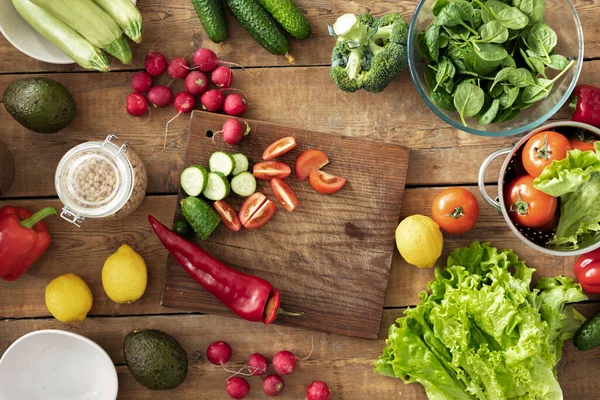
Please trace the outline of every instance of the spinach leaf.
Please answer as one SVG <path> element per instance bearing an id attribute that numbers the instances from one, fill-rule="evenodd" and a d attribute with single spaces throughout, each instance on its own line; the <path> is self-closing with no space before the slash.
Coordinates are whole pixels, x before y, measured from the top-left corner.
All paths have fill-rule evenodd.
<path id="1" fill-rule="evenodd" d="M 474 44 L 474 49 L 478 56 L 485 61 L 498 62 L 498 63 L 508 56 L 506 49 L 500 45 L 494 44 L 481 43 L 479 44 Z"/>
<path id="2" fill-rule="evenodd" d="M 517 87 L 504 86 L 503 88 L 504 93 L 499 97 L 500 109 L 504 110 L 512 106 L 520 93 L 520 89 Z"/>
<path id="3" fill-rule="evenodd" d="M 508 73 L 507 79 L 511 85 L 521 88 L 531 86 L 536 84 L 536 80 L 532 74 L 528 69 L 524 68 L 518 68 L 514 69 Z"/>
<path id="4" fill-rule="evenodd" d="M 437 84 L 435 77 L 436 73 L 429 65 L 425 67 L 424 72 L 424 79 L 427 85 L 432 92 L 433 90 Z"/>
<path id="5" fill-rule="evenodd" d="M 461 26 L 465 28 L 470 32 L 477 35 L 477 31 L 474 30 L 464 21 L 471 22 L 474 14 L 474 9 L 470 3 L 464 0 L 456 0 L 456 2 L 449 3 L 442 7 L 439 13 L 434 20 L 434 25 L 443 26 L 446 28 L 458 26 Z"/>
<path id="6" fill-rule="evenodd" d="M 540 62 L 544 62 L 546 66 L 552 69 L 559 70 L 563 70 L 567 67 L 569 63 L 568 59 L 561 55 L 560 55 L 555 54 L 550 56 L 550 58 L 551 62 L 549 63 L 544 59 L 540 60 Z"/>
<path id="7" fill-rule="evenodd" d="M 426 34 L 426 31 L 421 31 L 417 36 L 417 46 L 422 56 L 425 60 L 428 63 L 432 61 L 432 59 L 429 53 L 429 50 L 427 46 L 425 38 Z"/>
<path id="8" fill-rule="evenodd" d="M 478 56 L 476 52 L 470 49 L 465 51 L 464 61 L 467 69 L 468 70 L 477 74 L 486 76 L 493 72 L 493 71 L 497 69 L 501 62 L 499 61 L 487 61 Z"/>
<path id="9" fill-rule="evenodd" d="M 425 34 L 425 44 L 427 48 L 429 56 L 433 61 L 437 62 L 439 58 L 439 47 L 440 31 L 440 27 L 436 25 L 431 25 Z"/>
<path id="10" fill-rule="evenodd" d="M 503 68 L 506 67 L 516 67 L 516 63 L 513 57 L 509 55 L 501 61 L 501 65 Z"/>
<path id="11" fill-rule="evenodd" d="M 436 0 L 432 7 L 431 6 L 431 10 L 434 16 L 437 16 L 441 10 L 448 2 L 448 0 Z"/>
<path id="12" fill-rule="evenodd" d="M 445 48 L 447 47 L 450 41 L 450 37 L 449 36 L 445 31 L 441 31 L 439 37 L 439 47 L 440 49 Z"/>
<path id="13" fill-rule="evenodd" d="M 481 113 L 478 114 L 477 118 L 480 124 L 485 125 L 487 125 L 493 121 L 497 114 L 499 110 L 500 100 L 496 99 L 494 99 L 489 107 L 485 112 Z"/>
<path id="14" fill-rule="evenodd" d="M 527 35 L 526 39 L 527 47 L 538 56 L 546 58 L 548 62 L 551 62 L 550 56 L 557 44 L 557 35 L 547 24 L 539 23 L 533 26 L 532 26 Z"/>
<path id="15" fill-rule="evenodd" d="M 495 77 L 492 85 L 489 89 L 494 89 L 494 87 L 498 84 L 507 80 L 508 80 L 510 74 L 517 69 L 513 67 L 505 67 L 497 73 Z"/>
<path id="16" fill-rule="evenodd" d="M 482 10 L 480 9 L 474 9 L 474 16 L 472 21 L 472 25 L 474 29 L 478 30 L 484 23 L 483 19 L 482 18 Z"/>
<path id="17" fill-rule="evenodd" d="M 550 80 L 543 78 L 536 78 L 536 84 L 531 86 L 526 87 L 523 92 L 522 101 L 526 104 L 530 104 L 535 103 L 547 97 L 554 84 L 554 80 Z"/>
<path id="18" fill-rule="evenodd" d="M 497 43 L 501 44 L 507 41 L 509 33 L 509 30 L 498 21 L 497 20 L 493 20 L 484 24 L 479 30 L 480 39 L 476 40 L 479 42 L 492 43 Z"/>
<path id="19" fill-rule="evenodd" d="M 517 108 L 511 108 L 513 109 L 507 108 L 509 109 L 499 111 L 497 115 L 492 122 L 493 123 L 498 123 L 505 122 L 509 121 L 513 119 L 518 115 L 520 110 Z"/>
<path id="20" fill-rule="evenodd" d="M 436 75 L 435 79 L 437 83 L 435 88 L 432 90 L 436 91 L 440 85 L 444 84 L 445 81 L 449 79 L 451 80 L 454 78 L 456 70 L 453 64 L 448 57 L 443 56 L 438 64 Z M 453 89 L 450 87 L 450 91 Z"/>
<path id="21" fill-rule="evenodd" d="M 513 0 L 512 5 L 516 7 L 529 17 L 530 23 L 534 23 L 541 22 L 543 18 L 546 6 L 545 0 Z"/>
<path id="22" fill-rule="evenodd" d="M 501 24 L 510 29 L 522 29 L 529 24 L 529 19 L 526 14 L 525 14 L 517 8 L 513 7 L 509 7 L 498 12 L 495 16 L 496 19 L 501 22 Z"/>
<path id="23" fill-rule="evenodd" d="M 465 0 L 455 0 L 455 4 L 462 20 L 465 21 L 472 23 L 474 18 L 475 14 L 474 8 L 471 3 Z"/>
<path id="24" fill-rule="evenodd" d="M 453 101 L 452 95 L 444 91 L 435 91 L 431 92 L 431 100 L 440 107 L 446 110 L 451 111 L 456 111 Z"/>
<path id="25" fill-rule="evenodd" d="M 532 73 L 536 76 L 540 74 L 545 76 L 545 71 L 546 67 L 539 57 L 529 57 L 521 47 L 519 50 L 522 58 L 530 69 Z"/>
<path id="26" fill-rule="evenodd" d="M 494 98 L 498 98 L 504 93 L 503 86 L 501 85 L 497 85 L 493 86 L 493 82 L 492 84 L 488 86 L 488 91 L 491 97 Z"/>
<path id="27" fill-rule="evenodd" d="M 453 98 L 454 105 L 459 113 L 463 125 L 466 126 L 465 117 L 474 116 L 480 112 L 484 104 L 485 98 L 485 93 L 480 87 L 468 81 L 463 81 L 457 88 L 454 94 L 454 100 Z"/>

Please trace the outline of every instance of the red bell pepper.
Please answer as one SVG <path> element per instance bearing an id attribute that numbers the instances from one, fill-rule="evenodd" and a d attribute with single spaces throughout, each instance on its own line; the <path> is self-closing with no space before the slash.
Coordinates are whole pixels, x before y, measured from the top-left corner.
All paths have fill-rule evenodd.
<path id="1" fill-rule="evenodd" d="M 261 321 L 266 324 L 272 323 L 278 315 L 282 314 L 294 316 L 298 316 L 303 314 L 286 312 L 280 308 L 280 293 L 267 281 L 262 278 L 236 271 L 213 257 L 195 244 L 183 238 L 170 230 L 151 216 L 147 216 L 155 233 L 167 249 L 191 277 L 205 289 L 240 317 L 248 321 L 257 322 Z"/>
<path id="2" fill-rule="evenodd" d="M 591 294 L 600 294 L 600 248 L 580 256 L 577 260 L 574 267 L 574 272 L 584 291 Z"/>
<path id="3" fill-rule="evenodd" d="M 600 89 L 591 85 L 582 84 L 577 86 L 574 90 L 574 94 L 571 99 L 570 107 L 573 112 L 572 119 L 573 121 L 585 123 L 600 128 Z"/>
<path id="4" fill-rule="evenodd" d="M 0 277 L 8 281 L 14 281 L 23 275 L 28 269 L 47 249 L 51 240 L 47 226 L 42 220 L 51 215 L 57 215 L 56 209 L 51 207 L 45 208 L 33 214 L 26 209 L 10 206 L 0 207 Z"/>

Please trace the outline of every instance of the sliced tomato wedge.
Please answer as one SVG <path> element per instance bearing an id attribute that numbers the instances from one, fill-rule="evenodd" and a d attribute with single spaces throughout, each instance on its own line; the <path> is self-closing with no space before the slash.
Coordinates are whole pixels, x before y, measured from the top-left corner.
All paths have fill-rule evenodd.
<path id="1" fill-rule="evenodd" d="M 267 161 L 278 157 L 292 150 L 297 145 L 295 137 L 285 137 L 278 140 L 273 143 L 266 148 L 263 154 L 263 160 Z"/>
<path id="2" fill-rule="evenodd" d="M 296 162 L 296 175 L 299 180 L 302 181 L 309 177 L 312 170 L 319 170 L 329 162 L 328 157 L 325 153 L 319 150 L 311 149 L 303 152 L 298 158 Z"/>
<path id="3" fill-rule="evenodd" d="M 288 212 L 293 212 L 298 205 L 299 205 L 299 201 L 295 193 L 291 187 L 287 183 L 281 179 L 277 178 L 273 178 L 270 183 L 275 196 L 278 200 Z"/>
<path id="4" fill-rule="evenodd" d="M 265 225 L 274 215 L 276 211 L 276 204 L 270 200 L 268 198 L 257 211 L 251 215 L 250 219 L 242 225 L 247 229 L 257 229 Z"/>
<path id="5" fill-rule="evenodd" d="M 342 188 L 345 184 L 347 180 L 344 178 L 332 175 L 316 169 L 313 169 L 310 173 L 309 178 L 310 185 L 318 192 L 322 194 L 331 194 L 336 192 Z"/>
<path id="6" fill-rule="evenodd" d="M 265 195 L 259 192 L 255 192 L 246 199 L 241 206 L 239 214 L 239 220 L 244 227 L 256 211 L 268 200 Z"/>
<path id="7" fill-rule="evenodd" d="M 220 216 L 225 226 L 229 229 L 236 232 L 241 230 L 242 225 L 238 215 L 234 208 L 228 203 L 222 200 L 220 200 L 212 204 L 214 208 Z"/>
<path id="8" fill-rule="evenodd" d="M 291 173 L 291 168 L 286 164 L 281 162 L 273 161 L 268 161 L 255 164 L 253 168 L 253 174 L 256 179 L 265 180 L 270 180 L 276 177 L 282 179 L 288 177 Z"/>

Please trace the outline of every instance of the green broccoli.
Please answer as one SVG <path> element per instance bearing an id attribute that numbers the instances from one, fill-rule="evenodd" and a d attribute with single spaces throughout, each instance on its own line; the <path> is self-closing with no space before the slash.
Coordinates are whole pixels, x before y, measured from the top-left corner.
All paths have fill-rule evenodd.
<path id="1" fill-rule="evenodd" d="M 332 63 L 330 75 L 339 88 L 347 92 L 353 92 L 362 89 L 375 93 L 381 92 L 395 77 L 403 71 L 407 63 L 407 51 L 406 46 L 408 34 L 408 25 L 400 14 L 388 14 L 383 16 L 379 20 L 368 14 L 363 14 L 358 17 L 352 14 L 345 14 L 338 18 L 335 24 L 330 29 L 331 33 L 337 36 L 338 40 L 332 54 Z"/>

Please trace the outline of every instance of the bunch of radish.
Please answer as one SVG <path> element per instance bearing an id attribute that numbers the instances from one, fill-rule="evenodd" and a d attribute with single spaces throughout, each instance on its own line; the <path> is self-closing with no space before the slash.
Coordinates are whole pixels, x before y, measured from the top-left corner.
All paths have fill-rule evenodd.
<path id="1" fill-rule="evenodd" d="M 298 358 L 291 352 L 286 350 L 276 353 L 272 358 L 271 363 L 276 374 L 268 374 L 268 361 L 266 357 L 259 353 L 255 353 L 249 356 L 246 363 L 246 366 L 237 372 L 231 371 L 224 366 L 231 359 L 232 351 L 231 347 L 224 341 L 212 342 L 207 349 L 206 354 L 208 361 L 215 365 L 220 365 L 226 372 L 234 372 L 233 376 L 227 379 L 226 390 L 230 397 L 237 400 L 246 398 L 250 391 L 250 385 L 247 379 L 243 378 L 237 375 L 242 375 L 247 377 L 256 376 L 261 377 L 263 390 L 268 396 L 278 396 L 284 389 L 284 381 L 281 376 L 289 375 L 295 371 Z M 308 386 L 306 393 L 306 400 L 329 400 L 331 392 L 325 382 L 319 381 L 315 381 Z"/>

